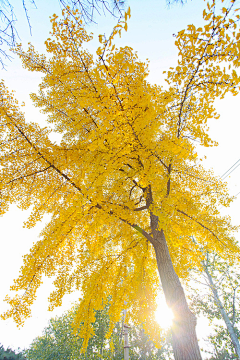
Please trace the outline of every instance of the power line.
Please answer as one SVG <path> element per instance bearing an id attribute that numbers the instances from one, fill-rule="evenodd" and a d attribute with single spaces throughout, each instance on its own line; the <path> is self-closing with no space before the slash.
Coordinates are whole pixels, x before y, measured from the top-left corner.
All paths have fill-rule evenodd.
<path id="1" fill-rule="evenodd" d="M 233 196 L 236 197 L 240 194 L 240 193 L 239 191 L 236 195 Z"/>
<path id="2" fill-rule="evenodd" d="M 221 176 L 222 180 L 226 179 L 239 165 L 240 167 L 240 159 L 232 166 Z M 234 166 L 237 165 L 236 167 Z"/>
<path id="3" fill-rule="evenodd" d="M 226 179 L 234 170 L 236 170 L 237 167 L 240 166 L 240 162 L 234 169 L 225 176 L 222 180 Z"/>
<path id="4" fill-rule="evenodd" d="M 236 170 L 237 167 L 240 166 L 240 159 L 238 160 L 237 161 L 237 162 L 228 169 L 221 177 L 222 180 L 226 179 L 234 170 Z M 239 192 L 235 195 L 234 194 L 235 199 L 240 193 L 240 192 Z M 223 206 L 222 206 L 218 209 L 220 210 Z M 235 166 L 236 165 L 238 166 Z"/>

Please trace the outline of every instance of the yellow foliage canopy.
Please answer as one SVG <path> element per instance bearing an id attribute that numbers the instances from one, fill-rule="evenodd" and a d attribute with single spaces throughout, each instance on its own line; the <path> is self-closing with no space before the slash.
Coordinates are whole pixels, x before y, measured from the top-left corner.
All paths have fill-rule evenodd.
<path id="1" fill-rule="evenodd" d="M 94 320 L 94 309 L 101 309 L 111 295 L 110 317 L 113 323 L 119 319 L 126 300 L 129 308 L 128 316 L 134 321 L 141 322 L 147 320 L 153 339 L 157 333 L 153 325 L 152 316 L 159 284 L 155 254 L 151 244 L 150 211 L 159 217 L 158 228 L 164 231 L 173 263 L 178 275 L 186 278 L 189 267 L 198 265 L 201 259 L 201 252 L 192 240 L 193 234 L 203 247 L 217 251 L 222 256 L 239 251 L 231 235 L 234 228 L 227 217 L 220 217 L 218 205 L 228 206 L 231 200 L 228 195 L 226 185 L 209 171 L 205 171 L 197 159 L 195 140 L 206 146 L 215 145 L 207 133 L 207 120 L 218 116 L 213 105 L 215 98 L 222 97 L 229 91 L 236 95 L 239 89 L 239 79 L 235 70 L 229 71 L 226 66 L 238 67 L 240 62 L 240 47 L 237 12 L 234 12 L 234 3 L 220 15 L 215 14 L 214 2 L 204 14 L 205 27 L 197 29 L 192 25 L 177 34 L 176 43 L 179 50 L 178 66 L 167 73 L 168 91 L 147 82 L 148 64 L 140 61 L 131 47 L 117 48 L 113 44 L 115 34 L 126 28 L 127 13 L 125 21 L 118 23 L 109 39 L 99 36 L 100 44 L 95 57 L 83 45 L 92 39 L 81 24 L 81 19 L 77 24 L 63 11 L 63 19 L 52 18 L 52 37 L 46 41 L 47 56 L 38 54 L 31 44 L 26 52 L 19 45 L 15 50 L 22 60 L 23 66 L 30 71 L 39 71 L 44 75 L 37 94 L 31 94 L 34 104 L 47 114 L 52 128 L 41 128 L 35 123 L 27 123 L 12 95 L 1 82 L 0 169 L 1 214 L 5 213 L 12 202 L 16 202 L 23 210 L 33 206 L 32 214 L 25 225 L 31 228 L 46 213 L 51 214 L 51 219 L 40 235 L 40 239 L 25 257 L 20 276 L 10 289 L 21 292 L 12 299 L 8 298 L 11 308 L 3 317 L 12 316 L 19 325 L 30 315 L 30 306 L 41 283 L 42 275 L 55 276 L 55 290 L 50 296 L 50 309 L 60 305 L 65 292 L 80 291 L 83 297 L 76 320 L 76 327 L 83 319 L 85 323 L 81 334 L 87 342 L 93 331 L 91 324 Z M 49 136 L 52 131 L 63 135 L 60 145 L 49 140 Z"/>

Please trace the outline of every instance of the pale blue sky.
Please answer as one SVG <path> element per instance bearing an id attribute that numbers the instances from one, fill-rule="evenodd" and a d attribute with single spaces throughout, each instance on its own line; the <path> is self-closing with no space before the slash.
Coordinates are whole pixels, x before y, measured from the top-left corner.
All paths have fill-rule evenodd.
<path id="1" fill-rule="evenodd" d="M 123 32 L 122 38 L 117 40 L 117 45 L 123 46 L 128 45 L 137 51 L 141 60 L 150 59 L 150 75 L 148 80 L 152 83 L 163 84 L 163 77 L 162 72 L 172 66 L 176 65 L 177 59 L 177 51 L 174 45 L 174 38 L 172 34 L 176 33 L 191 23 L 202 25 L 202 11 L 206 2 L 199 0 L 190 1 L 184 6 L 176 5 L 168 9 L 164 0 L 129 0 L 127 6 L 130 5 L 132 16 L 129 22 L 129 28 L 127 33 Z M 0 301 L 0 312 L 6 308 L 3 300 L 13 279 L 17 274 L 22 262 L 22 257 L 36 240 L 42 226 L 40 223 L 32 230 L 22 229 L 22 223 L 27 217 L 27 213 L 22 212 L 12 205 L 9 212 L 0 219 L 1 234 L 0 269 L 1 278 Z M 205 161 L 206 167 L 212 167 L 217 175 L 221 175 L 240 158 L 239 131 L 239 103 L 240 97 L 227 96 L 225 100 L 216 101 L 217 108 L 221 115 L 220 120 L 209 121 L 210 131 L 213 138 L 219 142 L 219 147 L 202 151 L 201 154 L 206 154 L 209 158 Z M 0 321 L 0 341 L 5 346 L 26 348 L 35 336 L 40 335 L 53 313 L 47 313 L 46 293 L 50 287 L 50 281 L 47 279 L 43 287 L 39 292 L 37 301 L 33 308 L 33 315 L 21 330 L 17 330 L 12 320 Z M 15 8 L 18 19 L 17 27 L 23 44 L 25 48 L 30 40 L 40 52 L 44 52 L 44 42 L 48 36 L 50 28 L 49 16 L 55 12 L 60 14 L 58 0 L 35 0 L 38 8 L 29 10 L 33 37 L 30 36 L 27 22 L 19 0 L 11 1 Z M 4 79 L 8 87 L 16 91 L 16 97 L 27 104 L 25 110 L 27 120 L 39 121 L 43 123 L 45 118 L 31 104 L 29 97 L 29 92 L 36 92 L 40 78 L 39 74 L 29 73 L 21 67 L 19 59 L 15 57 L 12 61 L 7 63 L 7 71 L 1 69 L 0 78 Z M 110 17 L 96 17 L 97 25 L 88 26 L 89 31 L 95 32 L 96 39 L 91 46 L 91 51 L 97 44 L 97 37 L 98 33 L 109 35 L 116 21 Z M 240 167 L 230 175 L 229 184 L 230 193 L 234 195 L 240 191 Z M 231 216 L 235 224 L 239 223 L 240 195 L 230 208 L 223 209 L 223 213 Z M 79 293 L 65 299 L 64 307 L 56 310 L 54 314 L 59 314 L 69 307 L 70 301 L 78 299 Z"/>

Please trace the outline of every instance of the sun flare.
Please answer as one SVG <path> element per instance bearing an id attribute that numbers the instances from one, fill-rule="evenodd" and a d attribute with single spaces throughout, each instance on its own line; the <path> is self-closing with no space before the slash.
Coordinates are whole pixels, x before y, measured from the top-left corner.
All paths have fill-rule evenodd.
<path id="1" fill-rule="evenodd" d="M 156 321 L 158 322 L 161 328 L 165 329 L 169 328 L 172 324 L 173 316 L 173 314 L 171 310 L 167 305 L 164 299 L 160 299 L 158 302 L 158 307 L 155 314 Z"/>

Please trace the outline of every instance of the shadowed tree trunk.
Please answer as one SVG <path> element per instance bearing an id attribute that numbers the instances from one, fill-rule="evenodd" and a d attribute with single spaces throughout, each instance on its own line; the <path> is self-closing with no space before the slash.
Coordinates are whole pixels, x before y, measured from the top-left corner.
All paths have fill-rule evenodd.
<path id="1" fill-rule="evenodd" d="M 163 231 L 156 230 L 158 223 L 158 217 L 152 214 L 151 215 L 151 226 L 153 237 L 152 243 L 155 250 L 159 274 L 166 300 L 167 304 L 173 313 L 174 317 L 172 328 L 172 343 L 175 360 L 200 360 L 202 359 L 196 335 L 196 317 L 190 310 L 187 303 L 184 292 L 179 279 L 173 267 L 165 236 Z"/>

